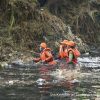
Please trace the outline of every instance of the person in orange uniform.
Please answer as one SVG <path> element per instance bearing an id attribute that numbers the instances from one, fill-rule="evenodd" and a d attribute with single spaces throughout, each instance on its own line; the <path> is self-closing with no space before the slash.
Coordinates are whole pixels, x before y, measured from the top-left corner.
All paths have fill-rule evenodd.
<path id="1" fill-rule="evenodd" d="M 68 40 L 64 40 L 63 43 L 62 41 L 59 49 L 59 53 L 58 57 L 59 59 L 63 59 L 67 57 L 68 56 L 67 53 L 67 44 Z"/>
<path id="2" fill-rule="evenodd" d="M 67 47 L 68 51 L 68 56 L 66 60 L 67 60 L 67 64 L 69 64 L 72 68 L 76 68 L 75 67 L 77 63 L 77 59 L 80 55 L 80 51 L 79 53 L 78 49 L 76 49 L 76 43 L 72 41 L 68 41 L 70 42 L 67 42 L 68 48 Z"/>
<path id="3" fill-rule="evenodd" d="M 51 49 L 47 47 L 47 44 L 43 42 L 43 43 L 40 44 L 40 52 L 41 50 L 40 57 L 38 58 L 33 58 L 33 61 L 36 62 L 42 61 L 43 63 L 47 63 L 51 65 L 57 64 L 56 63 L 53 58 L 53 55 L 51 53 Z"/>

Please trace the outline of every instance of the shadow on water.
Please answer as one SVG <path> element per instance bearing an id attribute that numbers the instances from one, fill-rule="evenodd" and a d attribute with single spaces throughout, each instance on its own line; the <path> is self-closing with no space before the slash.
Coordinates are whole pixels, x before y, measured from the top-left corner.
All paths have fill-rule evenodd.
<path id="1" fill-rule="evenodd" d="M 81 66 L 84 66 L 82 67 L 81 68 L 81 73 L 84 74 L 85 77 L 80 78 L 79 81 L 81 82 L 77 83 L 72 83 L 63 79 L 64 80 L 60 80 L 60 81 L 54 78 L 50 73 L 54 72 L 55 74 L 57 68 L 59 67 L 59 63 L 57 66 L 49 66 L 43 65 L 39 66 L 21 66 L 15 65 L 9 66 L 0 71 L 0 100 L 74 100 L 84 100 L 86 99 L 91 100 L 95 100 L 95 98 L 99 98 L 98 95 L 100 95 L 100 70 L 99 72 L 100 67 L 98 67 L 99 65 L 100 59 L 99 57 L 97 58 L 92 58 L 92 59 L 94 62 L 94 63 L 91 61 L 91 58 L 80 58 L 79 61 Z M 61 64 L 62 68 L 65 68 L 64 64 Z M 96 68 L 95 66 L 95 63 L 98 64 Z M 94 66 L 94 67 L 92 66 L 93 64 Z M 87 64 L 90 63 L 89 65 Z M 90 67 L 91 66 L 93 67 Z"/>

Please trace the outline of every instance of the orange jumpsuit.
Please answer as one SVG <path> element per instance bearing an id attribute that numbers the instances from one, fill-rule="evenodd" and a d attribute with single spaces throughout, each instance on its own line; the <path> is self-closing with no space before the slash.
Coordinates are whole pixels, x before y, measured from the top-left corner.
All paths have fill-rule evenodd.
<path id="1" fill-rule="evenodd" d="M 52 65 L 56 64 L 56 63 L 53 59 L 53 57 L 51 53 L 51 49 L 49 48 L 45 48 L 40 54 L 40 58 L 34 58 L 32 59 L 36 62 L 39 62 L 40 60 L 44 61 L 44 62 L 49 64 Z"/>

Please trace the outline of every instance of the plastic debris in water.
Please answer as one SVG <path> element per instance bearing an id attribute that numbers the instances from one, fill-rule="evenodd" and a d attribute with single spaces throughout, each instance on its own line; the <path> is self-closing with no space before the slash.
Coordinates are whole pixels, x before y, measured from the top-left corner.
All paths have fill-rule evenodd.
<path id="1" fill-rule="evenodd" d="M 10 84 L 8 85 L 13 85 L 14 82 L 12 81 L 7 82 Z"/>
<path id="2" fill-rule="evenodd" d="M 69 81 L 72 83 L 79 83 L 80 81 L 76 79 Z"/>
<path id="3" fill-rule="evenodd" d="M 42 85 L 47 82 L 45 81 L 47 80 L 40 78 L 35 82 L 39 85 Z"/>

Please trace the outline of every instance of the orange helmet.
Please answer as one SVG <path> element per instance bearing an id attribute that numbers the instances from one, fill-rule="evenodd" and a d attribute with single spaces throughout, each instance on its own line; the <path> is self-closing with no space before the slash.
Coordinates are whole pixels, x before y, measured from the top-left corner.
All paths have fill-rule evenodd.
<path id="1" fill-rule="evenodd" d="M 67 44 L 69 46 L 75 46 L 76 44 L 76 43 L 72 41 L 68 41 Z"/>
<path id="2" fill-rule="evenodd" d="M 68 41 L 69 40 L 62 40 L 64 41 L 60 43 L 63 44 L 65 44 L 66 45 Z"/>
<path id="3" fill-rule="evenodd" d="M 45 44 L 44 42 L 40 44 L 40 47 L 45 48 L 47 47 L 46 42 Z"/>

